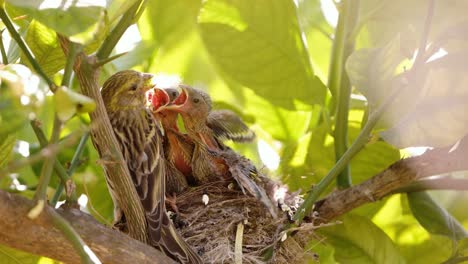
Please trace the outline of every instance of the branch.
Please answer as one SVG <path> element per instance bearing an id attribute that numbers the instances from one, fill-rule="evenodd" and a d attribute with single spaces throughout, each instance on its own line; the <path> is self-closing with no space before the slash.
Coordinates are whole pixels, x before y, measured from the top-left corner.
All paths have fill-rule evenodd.
<path id="1" fill-rule="evenodd" d="M 318 215 L 318 222 L 327 222 L 349 211 L 366 203 L 374 202 L 394 193 L 399 189 L 417 180 L 436 175 L 457 171 L 468 170 L 468 164 L 465 159 L 468 154 L 468 137 L 464 137 L 460 142 L 456 149 L 448 148 L 442 148 L 431 150 L 420 156 L 401 160 L 393 164 L 387 169 L 366 181 L 360 184 L 344 190 L 334 192 L 322 200 L 315 203 L 314 212 L 310 215 Z"/>
<path id="2" fill-rule="evenodd" d="M 112 30 L 99 49 L 96 54 L 96 56 L 100 61 L 108 58 L 112 51 L 115 46 L 129 26 L 136 22 L 136 20 L 139 8 L 144 4 L 144 0 L 140 0 L 135 2 L 124 14 L 114 29 Z"/>
<path id="3" fill-rule="evenodd" d="M 23 197 L 0 190 L 0 212 L 2 212 L 2 217 L 0 217 L 0 243 L 8 246 L 35 254 L 45 256 L 68 263 L 80 263 L 80 259 L 72 245 L 53 224 L 50 216 L 54 211 L 51 207 L 46 207 L 43 213 L 39 215 L 36 219 L 32 220 L 26 216 L 29 210 L 34 206 L 34 202 Z M 98 257 L 104 263 L 175 263 L 158 250 L 134 240 L 124 234 L 106 227 L 98 222 L 91 216 L 75 209 L 57 209 L 55 212 L 67 220 L 90 248 Z"/>

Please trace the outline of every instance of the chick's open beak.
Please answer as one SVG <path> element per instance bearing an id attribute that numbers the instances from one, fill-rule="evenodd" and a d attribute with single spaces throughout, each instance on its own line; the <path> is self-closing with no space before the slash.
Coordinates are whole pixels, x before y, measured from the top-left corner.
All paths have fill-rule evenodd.
<path id="1" fill-rule="evenodd" d="M 187 103 L 189 99 L 189 96 L 186 89 L 183 87 L 181 87 L 181 92 L 178 97 L 174 99 L 174 101 L 167 105 L 163 107 L 162 108 L 162 109 L 175 111 L 178 112 L 183 112 L 187 110 L 188 105 Z"/>
<path id="2" fill-rule="evenodd" d="M 163 109 L 162 108 L 170 103 L 170 98 L 166 91 L 162 89 L 156 88 L 154 88 L 154 92 L 151 97 L 151 104 L 154 112 L 158 112 Z"/>

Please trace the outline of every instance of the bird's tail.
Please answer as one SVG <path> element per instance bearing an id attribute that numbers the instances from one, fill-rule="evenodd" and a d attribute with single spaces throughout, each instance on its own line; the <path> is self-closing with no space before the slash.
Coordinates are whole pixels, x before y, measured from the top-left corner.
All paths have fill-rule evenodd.
<path id="1" fill-rule="evenodd" d="M 150 244 L 158 248 L 170 257 L 182 263 L 198 264 L 204 263 L 199 256 L 195 252 L 184 240 L 176 230 L 172 222 L 167 214 L 164 205 L 162 208 L 155 211 L 153 215 L 147 215 L 148 229 Z"/>

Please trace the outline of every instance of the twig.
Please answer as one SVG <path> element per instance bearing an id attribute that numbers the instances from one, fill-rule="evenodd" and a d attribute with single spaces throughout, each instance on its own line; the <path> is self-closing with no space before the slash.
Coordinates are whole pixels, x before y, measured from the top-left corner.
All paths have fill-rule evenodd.
<path id="1" fill-rule="evenodd" d="M 89 132 L 86 132 L 83 136 L 77 149 L 72 160 L 72 163 L 70 167 L 66 172 L 65 177 L 59 184 L 55 193 L 51 201 L 51 205 L 55 207 L 58 200 L 63 191 L 65 185 L 67 187 L 67 180 L 70 179 L 83 151 L 82 148 L 83 148 L 82 144 L 83 138 L 88 138 Z M 72 79 L 73 67 L 78 50 L 81 49 L 81 45 L 71 42 L 69 42 L 68 52 L 67 59 L 62 80 L 61 85 L 66 87 L 70 87 L 71 81 Z M 76 201 L 76 194 L 74 190 L 67 190 L 67 201 L 72 202 Z M 54 163 L 58 164 L 58 160 Z M 71 169 L 72 164 L 74 169 Z"/>
<path id="2" fill-rule="evenodd" d="M 123 34 L 131 24 L 135 23 L 135 18 L 139 8 L 144 1 L 140 0 L 135 2 L 135 4 L 128 9 L 122 17 L 114 29 L 112 30 L 99 49 L 96 54 L 97 59 L 100 61 L 107 59 L 111 53 L 113 49 L 120 39 Z"/>
<path id="3" fill-rule="evenodd" d="M 36 191 L 34 197 L 35 201 L 47 201 L 47 195 L 46 191 L 49 184 L 53 169 L 57 152 L 52 152 L 44 162 Z M 49 146 L 57 143 L 59 139 L 62 123 L 56 116 L 54 119 L 54 124 L 52 133 L 51 138 L 49 142 Z"/>
<path id="4" fill-rule="evenodd" d="M 69 50 L 67 56 L 66 64 L 64 70 L 64 72 L 61 84 L 62 86 L 69 87 L 71 86 L 72 75 L 73 71 L 73 66 L 75 61 L 76 55 L 81 48 L 81 45 L 71 42 L 69 42 Z"/>
<path id="5" fill-rule="evenodd" d="M 4 48 L 3 35 L 4 29 L 0 31 L 0 49 L 2 57 L 2 63 L 5 65 L 9 64 L 8 63 L 8 57 L 6 53 L 5 46 Z"/>
<path id="6" fill-rule="evenodd" d="M 100 264 L 101 262 L 91 249 L 84 242 L 79 235 L 67 221 L 52 208 L 48 208 L 48 213 L 55 227 L 59 229 L 62 233 L 72 245 L 77 252 L 80 257 L 82 263 L 93 263 Z"/>
<path id="7" fill-rule="evenodd" d="M 458 179 L 447 177 L 440 177 L 433 179 L 426 179 L 413 182 L 406 186 L 399 188 L 392 193 L 401 193 L 416 192 L 430 190 L 461 190 L 465 191 L 468 190 L 468 179 Z"/>
<path id="8" fill-rule="evenodd" d="M 370 202 L 374 202 L 394 193 L 399 189 L 410 184 L 415 181 L 435 175 L 449 173 L 455 171 L 468 170 L 468 164 L 465 159 L 468 154 L 468 136 L 461 140 L 457 150 L 450 151 L 451 147 L 431 150 L 420 156 L 400 160 L 391 165 L 385 170 L 374 176 L 362 183 L 341 191 L 335 191 L 323 199 L 315 203 L 314 211 L 308 216 L 313 219 L 314 215 L 318 215 L 317 222 L 325 223 L 359 206 Z"/>
<path id="9" fill-rule="evenodd" d="M 336 92 L 333 102 L 337 101 L 336 110 L 334 136 L 335 159 L 338 161 L 348 148 L 348 121 L 349 107 L 351 92 L 351 85 L 345 69 L 345 63 L 347 59 L 354 50 L 354 44 L 355 40 L 349 38 L 349 33 L 352 32 L 358 18 L 359 0 L 347 1 L 343 3 L 343 8 L 340 13 L 337 30 L 337 37 L 334 42 L 332 56 L 336 61 L 331 63 L 335 67 L 331 67 L 332 73 L 329 77 L 328 85 L 335 85 L 338 87 L 329 87 Z M 350 173 L 349 164 L 342 171 L 337 177 L 336 181 L 338 188 L 346 188 L 351 186 L 352 182 Z"/>
<path id="10" fill-rule="evenodd" d="M 101 67 L 110 62 L 121 57 L 122 56 L 126 55 L 129 52 L 124 52 L 119 54 L 118 54 L 110 57 L 106 59 L 101 60 L 97 62 L 96 62 L 94 66 L 97 67 Z"/>
<path id="11" fill-rule="evenodd" d="M 76 142 L 78 136 L 81 135 L 82 131 L 77 131 L 72 134 L 66 139 L 60 143 L 52 144 L 41 150 L 40 152 L 30 156 L 27 158 L 12 162 L 1 170 L 0 171 L 0 179 L 3 175 L 7 175 L 10 172 L 16 171 L 17 170 L 28 165 L 30 165 L 50 157 L 53 153 L 54 155 L 60 151 L 64 148 L 70 146 Z"/>
<path id="12" fill-rule="evenodd" d="M 31 64 L 34 69 L 47 83 L 51 91 L 55 92 L 56 88 L 57 88 L 55 84 L 44 72 L 39 64 L 35 59 L 33 54 L 25 42 L 16 30 L 10 18 L 6 12 L 3 5 L 0 8 L 0 18 L 5 25 L 11 36 L 17 43 L 20 48 L 23 52 L 28 60 Z"/>
<path id="13" fill-rule="evenodd" d="M 74 171 L 78 165 L 79 163 L 88 139 L 89 137 L 89 132 L 86 132 L 82 137 L 70 163 L 70 166 L 66 172 L 67 178 L 68 176 L 67 181 L 73 175 Z M 55 206 L 63 191 L 66 186 L 66 181 L 61 181 L 63 182 L 60 182 L 54 195 L 50 202 L 52 206 L 56 207 Z M 75 202 L 77 199 L 76 194 L 74 190 L 70 190 L 72 191 L 70 197 L 67 192 L 67 201 L 70 202 Z M 69 192 L 69 190 L 66 191 Z M 57 160 L 56 163 L 58 162 Z"/>

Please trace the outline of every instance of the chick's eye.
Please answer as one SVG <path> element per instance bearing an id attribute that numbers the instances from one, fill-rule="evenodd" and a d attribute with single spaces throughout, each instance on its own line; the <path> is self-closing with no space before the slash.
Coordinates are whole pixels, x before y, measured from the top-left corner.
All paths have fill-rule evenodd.
<path id="1" fill-rule="evenodd" d="M 198 98 L 194 98 L 193 101 L 195 103 L 199 103 L 200 100 Z"/>
<path id="2" fill-rule="evenodd" d="M 131 91 L 136 91 L 138 87 L 138 85 L 137 84 L 133 84 L 130 88 Z"/>
<path id="3" fill-rule="evenodd" d="M 177 92 L 172 92 L 172 96 L 175 96 L 173 97 L 177 96 Z"/>

